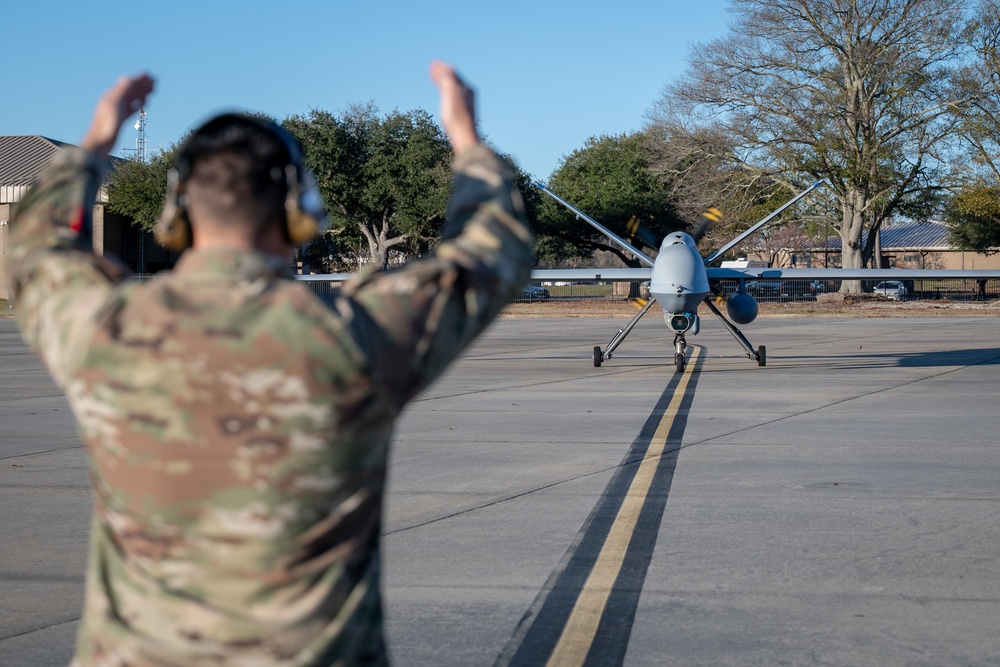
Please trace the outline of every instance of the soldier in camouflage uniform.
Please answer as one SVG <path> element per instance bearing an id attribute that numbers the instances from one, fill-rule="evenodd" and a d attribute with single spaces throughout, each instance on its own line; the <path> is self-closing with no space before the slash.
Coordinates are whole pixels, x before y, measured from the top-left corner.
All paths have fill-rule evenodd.
<path id="1" fill-rule="evenodd" d="M 41 176 L 11 222 L 12 286 L 25 339 L 38 351 L 69 398 L 88 451 L 95 495 L 85 607 L 74 663 L 81 666 L 386 665 L 379 587 L 379 541 L 388 449 L 394 420 L 406 402 L 433 381 L 528 279 L 532 245 L 509 168 L 478 141 L 470 92 L 449 66 L 435 62 L 430 73 L 441 94 L 443 124 L 455 151 L 455 186 L 441 245 L 430 255 L 396 271 L 359 275 L 329 309 L 289 273 L 291 245 L 281 235 L 212 227 L 200 212 L 192 187 L 190 214 L 195 240 L 173 271 L 141 284 L 89 249 L 88 218 L 106 159 L 123 122 L 141 106 L 154 84 L 146 75 L 119 81 L 101 100 L 81 150 L 65 150 Z M 269 220 L 271 231 L 281 230 L 282 220 Z"/>

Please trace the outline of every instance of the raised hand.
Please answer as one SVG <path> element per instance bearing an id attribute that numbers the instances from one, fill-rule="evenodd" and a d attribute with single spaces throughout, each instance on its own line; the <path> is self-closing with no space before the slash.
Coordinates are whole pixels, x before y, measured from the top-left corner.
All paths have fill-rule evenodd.
<path id="1" fill-rule="evenodd" d="M 128 118 L 140 110 L 154 87 L 154 79 L 144 72 L 131 77 L 120 77 L 117 82 L 102 95 L 96 106 L 91 124 L 81 143 L 83 147 L 106 154 L 112 151 L 121 127 Z"/>
<path id="2" fill-rule="evenodd" d="M 440 61 L 434 61 L 430 67 L 430 77 L 440 93 L 441 103 L 440 115 L 442 124 L 456 155 L 466 148 L 481 143 L 476 128 L 476 123 L 473 92 L 457 74 L 451 65 Z"/>

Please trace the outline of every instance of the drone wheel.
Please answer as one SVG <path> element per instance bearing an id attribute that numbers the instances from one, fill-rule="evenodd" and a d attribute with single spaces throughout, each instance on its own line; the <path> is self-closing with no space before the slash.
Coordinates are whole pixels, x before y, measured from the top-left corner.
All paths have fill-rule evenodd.
<path id="1" fill-rule="evenodd" d="M 765 346 L 761 345 L 755 355 L 757 362 L 760 367 L 764 367 L 766 364 L 766 350 Z"/>
<path id="2" fill-rule="evenodd" d="M 675 358 L 676 372 L 683 373 L 685 367 L 685 363 L 686 359 L 684 353 L 676 353 Z"/>
<path id="3" fill-rule="evenodd" d="M 603 359 L 601 348 L 599 346 L 595 346 L 593 350 L 593 359 L 594 367 L 601 367 Z"/>

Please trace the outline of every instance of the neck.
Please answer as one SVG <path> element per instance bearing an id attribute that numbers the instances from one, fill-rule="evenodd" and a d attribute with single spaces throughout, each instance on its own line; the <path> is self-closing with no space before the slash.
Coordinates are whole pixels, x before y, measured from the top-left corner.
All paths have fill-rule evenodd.
<path id="1" fill-rule="evenodd" d="M 195 231 L 193 242 L 193 249 L 218 249 L 240 251 L 260 252 L 291 259 L 294 249 L 285 239 L 279 228 L 275 225 L 269 229 L 268 233 L 259 238 L 251 238 L 237 230 L 227 229 L 200 228 Z"/>

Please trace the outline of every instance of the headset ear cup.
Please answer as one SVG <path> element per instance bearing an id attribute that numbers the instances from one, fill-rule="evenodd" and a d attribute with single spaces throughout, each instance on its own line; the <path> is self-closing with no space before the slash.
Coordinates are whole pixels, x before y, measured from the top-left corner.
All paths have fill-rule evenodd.
<path id="1" fill-rule="evenodd" d="M 286 207 L 286 231 L 290 242 L 294 245 L 298 245 L 306 243 L 315 237 L 318 231 L 318 225 L 316 220 L 311 216 L 304 212 L 296 206 L 290 207 Z"/>
<path id="2" fill-rule="evenodd" d="M 302 245 L 313 239 L 320 232 L 320 221 L 308 208 L 312 199 L 319 197 L 311 173 L 303 167 L 295 158 L 296 153 L 290 147 L 289 151 L 293 156 L 293 162 L 286 166 L 285 172 L 287 191 L 285 203 L 285 230 L 289 241 L 294 245 Z M 303 206 L 303 197 L 307 208 Z"/>
<path id="3" fill-rule="evenodd" d="M 191 247 L 192 241 L 191 227 L 183 211 L 178 211 L 176 215 L 168 219 L 162 217 L 155 229 L 155 239 L 160 245 L 170 250 L 179 252 Z"/>
<path id="4" fill-rule="evenodd" d="M 155 240 L 162 246 L 173 251 L 182 251 L 190 247 L 192 243 L 192 236 L 191 227 L 186 214 L 185 206 L 186 196 L 182 191 L 179 175 L 177 169 L 171 169 L 168 173 L 167 191 L 165 197 L 163 210 L 154 231 Z"/>

